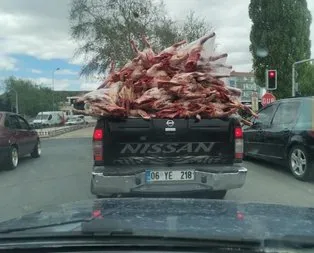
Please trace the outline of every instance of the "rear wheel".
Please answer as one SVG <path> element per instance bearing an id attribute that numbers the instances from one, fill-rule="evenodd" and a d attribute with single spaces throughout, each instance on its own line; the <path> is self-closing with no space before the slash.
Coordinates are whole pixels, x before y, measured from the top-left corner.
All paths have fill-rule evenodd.
<path id="1" fill-rule="evenodd" d="M 18 150 L 16 146 L 11 146 L 9 152 L 8 162 L 7 167 L 8 170 L 12 170 L 16 168 L 18 166 L 19 158 Z"/>
<path id="2" fill-rule="evenodd" d="M 41 154 L 41 145 L 39 139 L 35 147 L 34 148 L 34 149 L 31 153 L 31 157 L 34 158 L 39 158 Z"/>
<path id="3" fill-rule="evenodd" d="M 310 166 L 309 159 L 307 152 L 305 148 L 299 145 L 296 145 L 291 148 L 288 157 L 289 161 L 289 166 L 290 170 L 295 178 L 296 178 L 303 181 L 307 181 L 313 178 L 313 174 Z"/>

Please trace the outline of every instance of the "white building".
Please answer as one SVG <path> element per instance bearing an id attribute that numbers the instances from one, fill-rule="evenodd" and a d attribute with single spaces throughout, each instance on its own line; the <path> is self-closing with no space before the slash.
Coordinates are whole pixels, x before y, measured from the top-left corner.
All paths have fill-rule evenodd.
<path id="1" fill-rule="evenodd" d="M 257 92 L 258 93 L 259 101 L 263 93 L 263 88 L 259 87 L 255 82 L 254 72 L 240 72 L 232 71 L 228 80 L 230 86 L 238 88 L 242 90 L 242 93 L 241 102 L 246 103 L 250 103 L 251 101 L 252 94 L 253 92 Z"/>

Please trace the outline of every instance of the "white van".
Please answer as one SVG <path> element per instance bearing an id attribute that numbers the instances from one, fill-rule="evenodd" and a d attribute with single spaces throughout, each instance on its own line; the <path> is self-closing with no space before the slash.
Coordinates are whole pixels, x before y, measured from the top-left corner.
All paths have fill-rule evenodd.
<path id="1" fill-rule="evenodd" d="M 60 125 L 64 124 L 66 120 L 66 115 L 64 112 L 60 111 L 48 111 L 44 112 L 39 112 L 36 117 L 34 121 L 33 119 L 32 125 L 36 128 L 39 127 L 49 127 L 53 126 Z"/>

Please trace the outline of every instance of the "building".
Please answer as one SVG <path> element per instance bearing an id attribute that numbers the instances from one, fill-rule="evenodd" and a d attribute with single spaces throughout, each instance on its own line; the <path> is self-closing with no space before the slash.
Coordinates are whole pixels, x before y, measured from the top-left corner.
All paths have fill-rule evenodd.
<path id="1" fill-rule="evenodd" d="M 264 89 L 260 87 L 255 83 L 255 79 L 254 74 L 253 72 L 240 72 L 232 71 L 229 78 L 228 77 L 229 86 L 237 88 L 242 90 L 241 102 L 244 103 L 251 103 L 252 93 L 257 91 L 259 100 L 260 100 L 264 92 Z"/>

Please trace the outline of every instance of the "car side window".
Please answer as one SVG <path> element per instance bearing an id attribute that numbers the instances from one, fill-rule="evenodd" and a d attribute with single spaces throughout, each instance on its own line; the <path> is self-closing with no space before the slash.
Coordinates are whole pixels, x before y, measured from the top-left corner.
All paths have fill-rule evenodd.
<path id="1" fill-rule="evenodd" d="M 258 118 L 255 119 L 253 123 L 256 125 L 258 124 L 258 125 L 266 127 L 269 126 L 273 116 L 274 112 L 276 108 L 276 106 L 275 105 L 271 105 L 261 110 L 258 114 Z"/>
<path id="2" fill-rule="evenodd" d="M 10 121 L 8 116 L 5 117 L 4 126 L 7 128 L 11 128 Z"/>
<path id="3" fill-rule="evenodd" d="M 19 121 L 17 117 L 13 115 L 11 115 L 9 116 L 10 128 L 13 129 L 21 129 L 21 127 Z"/>
<path id="4" fill-rule="evenodd" d="M 21 117 L 18 116 L 19 124 L 20 122 L 21 129 L 28 130 L 30 129 L 29 124 L 25 121 L 27 120 L 25 120 Z"/>
<path id="5" fill-rule="evenodd" d="M 276 112 L 272 122 L 272 126 L 287 127 L 292 124 L 296 122 L 298 115 L 300 104 L 297 100 L 296 102 L 289 102 L 281 103 L 278 108 Z"/>

